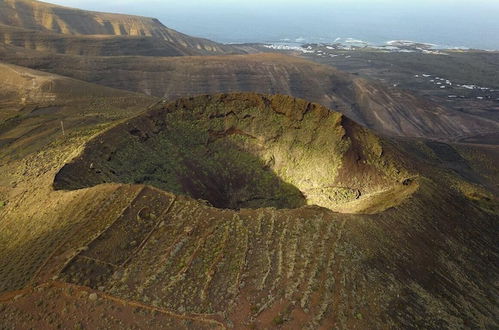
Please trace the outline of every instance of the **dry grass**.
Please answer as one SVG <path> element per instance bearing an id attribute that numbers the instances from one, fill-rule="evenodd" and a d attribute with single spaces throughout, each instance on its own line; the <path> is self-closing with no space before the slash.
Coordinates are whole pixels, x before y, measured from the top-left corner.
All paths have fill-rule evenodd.
<path id="1" fill-rule="evenodd" d="M 23 288 L 29 283 L 45 282 L 55 277 L 86 287 L 61 284 L 64 288 L 80 288 L 63 296 L 55 289 L 43 290 L 33 296 L 23 293 L 21 297 L 9 296 L 8 304 L 0 304 L 0 312 L 7 325 L 51 326 L 63 319 L 61 326 L 74 325 L 91 326 L 101 321 L 112 327 L 132 321 L 141 326 L 154 327 L 154 310 L 166 317 L 164 322 L 175 327 L 198 328 L 205 324 L 244 327 L 316 328 L 322 326 L 345 328 L 394 327 L 455 328 L 497 324 L 490 308 L 495 290 L 492 275 L 496 272 L 496 233 L 495 214 L 477 207 L 461 192 L 448 186 L 449 178 L 440 174 L 445 168 L 423 152 L 416 158 L 405 151 L 414 149 L 413 142 L 382 143 L 360 131 L 344 130 L 353 154 L 345 153 L 342 164 L 352 164 L 348 155 L 365 157 L 362 167 L 347 167 L 365 174 L 381 172 L 398 183 L 386 191 L 375 214 L 342 214 L 314 206 L 278 210 L 274 208 L 231 210 L 213 208 L 204 202 L 170 194 L 152 187 L 111 183 L 73 191 L 53 191 L 51 187 L 56 173 L 68 161 L 83 153 L 89 139 L 96 136 L 96 130 L 70 130 L 66 139 L 57 139 L 49 147 L 18 160 L 2 163 L 2 184 L 10 185 L 1 192 L 8 202 L 0 211 L 0 280 L 3 292 Z M 419 176 L 414 184 L 402 185 L 395 168 L 408 168 Z M 94 293 L 98 289 L 96 302 L 80 301 L 81 290 Z M 373 147 L 365 152 L 354 141 Z M 343 182 L 353 182 L 338 170 Z M 136 306 L 141 312 L 130 312 L 130 306 Z M 338 126 L 327 126 L 339 128 L 328 132 L 342 133 Z M 463 181 L 458 175 L 450 175 L 454 180 Z M 186 317 L 195 317 L 190 321 L 178 321 Z M 114 143 L 115 135 L 105 142 Z M 61 304 L 69 305 L 64 312 Z"/>

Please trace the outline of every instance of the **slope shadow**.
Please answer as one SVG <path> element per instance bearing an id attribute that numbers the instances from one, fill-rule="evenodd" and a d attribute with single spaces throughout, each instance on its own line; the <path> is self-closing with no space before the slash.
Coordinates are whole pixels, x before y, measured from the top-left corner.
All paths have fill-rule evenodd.
<path id="1" fill-rule="evenodd" d="M 242 146 L 244 140 L 253 138 L 235 133 L 219 136 L 203 132 L 194 127 L 178 126 L 153 134 L 142 131 L 136 128 L 129 130 L 126 137 L 121 134 L 116 139 L 107 137 L 106 142 L 92 141 L 81 156 L 64 166 L 56 175 L 53 185 L 56 190 L 73 190 L 91 187 L 103 183 L 147 184 L 175 194 L 187 195 L 193 198 L 205 200 L 215 207 L 229 209 L 274 207 L 278 208 L 296 208 L 306 205 L 306 199 L 300 190 L 291 184 L 284 182 L 265 162 Z"/>

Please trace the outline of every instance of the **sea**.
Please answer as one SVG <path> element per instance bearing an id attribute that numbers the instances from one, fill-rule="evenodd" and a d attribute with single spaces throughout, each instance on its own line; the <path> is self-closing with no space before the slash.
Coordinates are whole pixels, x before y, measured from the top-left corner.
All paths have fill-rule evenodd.
<path id="1" fill-rule="evenodd" d="M 334 43 L 339 41 L 354 40 L 361 43 L 382 45 L 394 40 L 405 40 L 436 45 L 437 48 L 466 48 L 489 50 L 499 50 L 499 0 L 307 0 L 253 0 L 249 1 L 235 0 L 181 0 L 162 1 L 158 0 L 130 1 L 118 1 L 74 0 L 71 4 L 91 10 L 99 10 L 156 17 L 165 25 L 184 33 L 224 43 Z M 60 3 L 67 5 L 67 0 L 59 0 Z"/>

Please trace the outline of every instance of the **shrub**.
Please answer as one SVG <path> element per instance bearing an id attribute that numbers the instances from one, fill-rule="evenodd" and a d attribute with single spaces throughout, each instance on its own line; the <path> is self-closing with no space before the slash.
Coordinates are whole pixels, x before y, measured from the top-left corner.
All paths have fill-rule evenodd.
<path id="1" fill-rule="evenodd" d="M 277 326 L 277 325 L 281 325 L 284 324 L 285 320 L 282 315 L 280 315 L 276 316 L 273 320 L 273 324 Z"/>

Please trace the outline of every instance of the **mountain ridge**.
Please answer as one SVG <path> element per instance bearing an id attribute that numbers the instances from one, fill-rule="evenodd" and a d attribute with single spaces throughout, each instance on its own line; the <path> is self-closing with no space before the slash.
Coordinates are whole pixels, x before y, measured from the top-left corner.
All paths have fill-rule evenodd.
<path id="1" fill-rule="evenodd" d="M 126 15 L 91 12 L 25 0 L 2 0 L 0 7 L 10 9 L 0 14 L 0 51 L 3 61 L 114 88 L 170 99 L 194 95 L 224 92 L 256 92 L 274 94 L 278 93 L 308 99 L 340 111 L 356 121 L 383 134 L 399 136 L 426 137 L 448 141 L 455 141 L 495 136 L 499 130 L 499 121 L 449 108 L 416 96 L 409 92 L 340 72 L 332 68 L 277 54 L 251 54 L 240 56 L 228 55 L 255 51 L 240 46 L 236 47 L 216 44 L 220 47 L 214 51 L 184 39 L 189 37 L 170 30 L 154 19 Z M 65 22 L 65 29 L 52 27 L 53 20 Z M 139 26 L 145 27 L 144 34 L 139 31 Z M 7 26 L 2 23 L 13 22 L 14 26 Z M 64 8 L 59 17 L 57 8 Z M 121 23 L 126 25 L 121 32 L 119 28 Z"/>
<path id="2" fill-rule="evenodd" d="M 339 71 L 329 66 L 318 64 L 292 56 L 268 53 L 244 55 L 207 56 L 155 57 L 105 56 L 87 57 L 28 51 L 22 48 L 5 45 L 0 51 L 5 61 L 86 81 L 101 84 L 109 87 L 137 92 L 168 99 L 196 95 L 223 92 L 256 92 L 274 94 L 283 94 L 308 99 L 339 111 L 356 121 L 383 134 L 402 136 L 425 137 L 447 140 L 454 140 L 483 133 L 498 132 L 499 123 L 491 120 L 452 110 L 416 96 L 408 92 L 370 81 Z"/>
<path id="3" fill-rule="evenodd" d="M 430 329 L 497 328 L 499 253 L 499 197 L 499 146 L 453 143 L 464 136 L 498 131 L 496 121 L 452 110 L 400 89 L 296 57 L 279 54 L 226 55 L 229 48 L 213 53 L 211 43 L 199 49 L 194 39 L 182 45 L 182 36 L 170 43 L 161 33 L 170 33 L 151 19 L 84 12 L 23 0 L 0 0 L 0 181 L 0 328 L 81 329 L 85 328 L 252 329 Z M 17 6 L 21 15 L 10 17 L 21 28 L 2 25 Z M 151 29 L 142 36 L 117 35 L 123 22 L 123 34 L 140 32 L 145 23 Z"/>
<path id="4" fill-rule="evenodd" d="M 88 11 L 49 4 L 33 0 L 1 0 L 0 5 L 0 23 L 5 25 L 40 31 L 53 32 L 60 34 L 77 36 L 94 35 L 144 37 L 155 38 L 164 40 L 187 54 L 222 54 L 236 51 L 233 47 L 224 45 L 205 39 L 192 37 L 166 27 L 158 19 L 139 16 Z"/>

